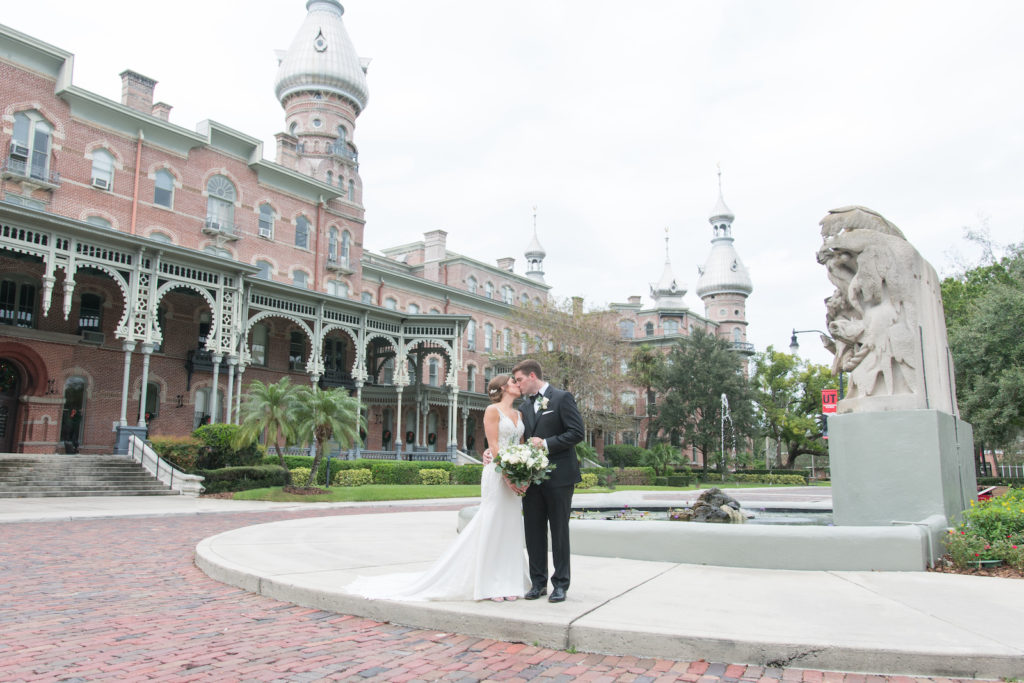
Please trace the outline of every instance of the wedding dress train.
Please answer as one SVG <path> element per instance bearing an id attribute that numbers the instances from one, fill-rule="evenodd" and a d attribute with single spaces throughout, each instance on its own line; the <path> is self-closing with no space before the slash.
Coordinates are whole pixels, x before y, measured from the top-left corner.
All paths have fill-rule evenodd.
<path id="1" fill-rule="evenodd" d="M 359 577 L 346 588 L 348 592 L 368 598 L 413 601 L 442 600 L 480 600 L 495 597 L 522 596 L 530 585 L 526 555 L 521 500 L 506 484 L 492 462 L 483 468 L 481 479 L 481 501 L 479 509 L 470 522 L 430 569 L 424 572 L 391 574 Z M 499 410 L 498 449 L 518 443 L 525 429 L 520 418 L 515 422 Z"/>

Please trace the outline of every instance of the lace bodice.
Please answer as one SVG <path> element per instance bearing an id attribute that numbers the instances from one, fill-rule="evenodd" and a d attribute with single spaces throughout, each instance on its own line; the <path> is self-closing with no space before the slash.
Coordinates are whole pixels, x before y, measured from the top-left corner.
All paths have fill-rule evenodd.
<path id="1" fill-rule="evenodd" d="M 522 415 L 518 416 L 518 421 L 514 421 L 498 408 L 499 416 L 500 414 L 498 429 L 498 451 L 509 446 L 519 443 L 524 433 L 525 427 L 522 420 Z"/>

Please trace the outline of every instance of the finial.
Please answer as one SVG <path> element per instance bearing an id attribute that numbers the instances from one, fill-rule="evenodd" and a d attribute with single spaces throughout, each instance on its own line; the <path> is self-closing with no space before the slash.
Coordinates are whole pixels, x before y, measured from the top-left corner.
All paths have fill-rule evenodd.
<path id="1" fill-rule="evenodd" d="M 722 193 L 722 173 L 721 164 L 719 161 L 717 165 L 718 184 L 719 186 L 720 196 Z"/>
<path id="2" fill-rule="evenodd" d="M 535 235 L 536 235 L 537 227 L 537 206 L 535 205 L 532 207 L 533 211 L 533 227 Z"/>
<path id="3" fill-rule="evenodd" d="M 669 262 L 670 258 L 669 257 L 669 228 L 667 225 L 664 229 L 665 233 L 666 253 L 666 262 Z"/>

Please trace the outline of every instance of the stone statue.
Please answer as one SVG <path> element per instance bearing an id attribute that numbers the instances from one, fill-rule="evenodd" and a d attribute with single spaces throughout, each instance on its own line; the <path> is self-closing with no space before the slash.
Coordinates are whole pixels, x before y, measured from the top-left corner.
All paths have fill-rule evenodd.
<path id="1" fill-rule="evenodd" d="M 936 409 L 958 416 L 951 355 L 949 351 L 937 273 L 896 227 L 878 213 L 864 207 L 853 206 L 832 210 L 821 222 L 822 245 L 817 254 L 817 261 L 825 266 L 836 289 L 826 301 L 828 330 L 833 338 L 823 340 L 834 356 L 832 373 L 849 372 L 848 392 L 838 405 L 839 413 L 895 410 Z"/>

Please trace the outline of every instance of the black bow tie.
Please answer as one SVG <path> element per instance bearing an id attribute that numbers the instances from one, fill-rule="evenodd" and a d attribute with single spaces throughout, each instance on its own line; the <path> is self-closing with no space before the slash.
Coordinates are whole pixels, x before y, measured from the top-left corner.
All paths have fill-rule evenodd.
<path id="1" fill-rule="evenodd" d="M 531 402 L 531 403 L 535 403 L 536 401 L 540 396 L 540 394 L 534 394 L 529 397 Z"/>

